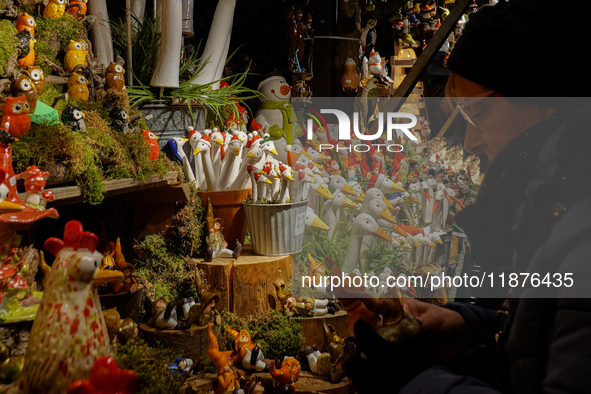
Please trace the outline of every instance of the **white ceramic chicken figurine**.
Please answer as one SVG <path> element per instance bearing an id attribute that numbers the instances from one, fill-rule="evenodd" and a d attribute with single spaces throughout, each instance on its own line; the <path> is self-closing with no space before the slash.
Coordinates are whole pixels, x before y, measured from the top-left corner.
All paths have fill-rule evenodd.
<path id="1" fill-rule="evenodd" d="M 120 271 L 101 270 L 103 255 L 95 250 L 98 240 L 97 235 L 84 231 L 81 222 L 71 221 L 66 224 L 64 231 L 64 239 L 50 238 L 45 241 L 44 248 L 56 256 L 47 283 L 32 329 L 23 369 L 15 383 L 9 386 L 0 386 L 0 392 L 25 393 L 64 394 L 72 381 L 88 378 L 93 364 L 98 357 L 112 354 L 108 334 L 99 299 L 93 285 L 124 278 Z"/>

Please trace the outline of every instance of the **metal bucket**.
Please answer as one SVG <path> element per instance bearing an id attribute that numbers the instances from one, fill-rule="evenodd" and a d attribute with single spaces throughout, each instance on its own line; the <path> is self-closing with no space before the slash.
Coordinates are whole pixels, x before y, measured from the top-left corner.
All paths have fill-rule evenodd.
<path id="1" fill-rule="evenodd" d="M 295 203 L 281 204 L 253 204 L 243 203 L 245 210 L 248 227 L 250 233 L 253 252 L 258 255 L 282 255 L 299 253 L 302 249 L 308 200 Z"/>

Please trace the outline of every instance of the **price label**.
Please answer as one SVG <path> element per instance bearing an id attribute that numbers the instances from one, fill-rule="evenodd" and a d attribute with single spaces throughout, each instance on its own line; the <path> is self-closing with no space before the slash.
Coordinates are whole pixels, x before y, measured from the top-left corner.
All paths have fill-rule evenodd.
<path id="1" fill-rule="evenodd" d="M 294 236 L 297 236 L 303 234 L 305 229 L 306 214 L 305 212 L 296 216 L 296 222 Z"/>

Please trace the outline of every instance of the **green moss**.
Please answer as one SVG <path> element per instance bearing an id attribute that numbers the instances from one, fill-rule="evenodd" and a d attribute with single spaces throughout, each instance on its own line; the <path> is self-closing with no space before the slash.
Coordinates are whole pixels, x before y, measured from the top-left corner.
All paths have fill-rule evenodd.
<path id="1" fill-rule="evenodd" d="M 143 340 L 137 338 L 122 345 L 118 344 L 117 349 L 116 361 L 119 368 L 133 370 L 138 374 L 139 382 L 135 394 L 158 394 L 181 393 L 181 374 L 171 375 L 168 372 L 168 365 L 172 363 L 178 354 L 171 350 L 162 348 L 148 346 Z"/>
<path id="2" fill-rule="evenodd" d="M 40 101 L 48 105 L 50 105 L 53 103 L 53 99 L 55 96 L 63 93 L 63 90 L 61 86 L 57 85 L 49 84 L 45 84 L 44 86 L 43 93 L 39 98 L 38 96 L 39 101 Z"/>
<path id="3" fill-rule="evenodd" d="M 180 254 L 185 256 L 196 257 L 201 251 L 205 234 L 205 219 L 206 207 L 201 204 L 201 199 L 198 197 L 196 189 L 192 188 L 192 195 L 190 201 L 183 206 L 175 216 L 169 229 L 170 233 L 169 237 L 172 248 Z"/>
<path id="4" fill-rule="evenodd" d="M 50 19 L 36 18 L 37 25 L 35 31 L 35 37 L 38 42 L 46 42 L 55 52 L 54 56 L 57 56 L 59 51 L 65 51 L 71 40 L 75 41 L 82 38 L 87 38 L 86 29 L 83 24 L 70 14 L 66 13 L 62 18 Z"/>
<path id="5" fill-rule="evenodd" d="M 180 296 L 190 296 L 197 297 L 195 282 L 189 273 L 190 269 L 184 256 L 175 253 L 170 249 L 168 241 L 164 238 L 163 234 L 152 234 L 146 236 L 141 242 L 137 241 L 134 247 L 143 258 L 138 262 L 136 274 L 144 283 L 146 287 L 147 295 L 155 299 L 162 297 L 169 301 L 175 299 Z"/>
<path id="6" fill-rule="evenodd" d="M 16 35 L 16 30 L 14 24 L 7 20 L 1 20 L 0 23 L 0 75 L 4 75 L 4 70 L 6 66 L 11 55 L 15 53 L 18 42 Z"/>
<path id="7" fill-rule="evenodd" d="M 266 315 L 253 318 L 243 319 L 228 311 L 221 311 L 222 323 L 220 330 L 220 340 L 219 338 L 220 349 L 230 350 L 231 346 L 227 333 L 226 324 L 236 330 L 240 330 L 245 329 L 249 331 L 253 343 L 258 343 L 266 359 L 272 359 L 288 355 L 297 358 L 299 351 L 303 348 L 306 339 L 303 335 L 301 326 L 295 321 L 286 317 L 278 311 L 273 311 Z"/>
<path id="8" fill-rule="evenodd" d="M 25 12 L 33 16 L 36 20 L 41 19 L 42 19 L 42 16 L 38 14 L 37 9 L 39 5 L 43 4 L 43 0 L 21 0 L 19 8 L 21 12 Z"/>
<path id="9" fill-rule="evenodd" d="M 57 51 L 53 50 L 46 41 L 37 41 L 35 45 L 35 64 L 40 67 L 41 67 L 45 75 L 50 75 L 54 70 L 49 66 L 45 60 L 51 61 L 58 66 L 62 66 L 61 62 L 56 58 Z"/>

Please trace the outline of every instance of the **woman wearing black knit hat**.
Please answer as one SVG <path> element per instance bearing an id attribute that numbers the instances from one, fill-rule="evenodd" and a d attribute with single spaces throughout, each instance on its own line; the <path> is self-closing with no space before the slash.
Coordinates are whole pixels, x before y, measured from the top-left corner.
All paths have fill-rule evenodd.
<path id="1" fill-rule="evenodd" d="M 498 282 L 483 295 L 504 293 L 508 300 L 497 310 L 459 302 L 438 306 L 405 298 L 405 309 L 422 321 L 421 334 L 402 345 L 396 345 L 381 338 L 370 325 L 361 320 L 355 324 L 355 341 L 348 344 L 345 367 L 358 394 L 384 392 L 443 394 L 494 393 L 590 393 L 588 377 L 591 373 L 591 197 L 591 155 L 588 148 L 591 114 L 591 99 L 582 97 L 589 92 L 586 64 L 580 61 L 587 32 L 585 24 L 575 20 L 566 21 L 556 29 L 556 17 L 566 8 L 583 13 L 590 8 L 587 1 L 511 0 L 482 8 L 471 17 L 447 62 L 451 74 L 446 91 L 467 121 L 465 149 L 476 154 L 486 154 L 492 163 L 482 183 L 476 203 L 457 214 L 456 221 L 470 240 L 475 261 L 483 272 L 499 278 L 500 267 L 510 267 L 519 279 L 516 286 Z M 573 281 L 549 281 L 545 283 L 522 279 L 541 275 Z M 562 71 L 553 62 L 565 53 L 569 58 L 560 60 Z"/>

